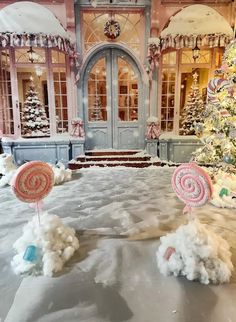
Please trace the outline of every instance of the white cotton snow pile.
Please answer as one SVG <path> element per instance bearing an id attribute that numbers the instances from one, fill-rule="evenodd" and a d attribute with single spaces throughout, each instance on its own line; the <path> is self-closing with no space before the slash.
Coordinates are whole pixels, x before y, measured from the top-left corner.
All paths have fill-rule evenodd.
<path id="1" fill-rule="evenodd" d="M 224 208 L 236 208 L 236 175 L 234 174 L 230 174 L 223 171 L 219 171 L 215 178 L 215 182 L 213 192 L 213 196 L 210 202 L 215 206 L 217 207 Z"/>
<path id="2" fill-rule="evenodd" d="M 12 155 L 3 153 L 5 154 L 0 154 L 0 173 L 1 177 L 0 182 L 0 188 L 5 186 L 6 185 L 10 185 L 11 180 L 15 173 L 17 168 L 13 162 L 13 158 Z"/>
<path id="3" fill-rule="evenodd" d="M 63 164 L 60 162 L 59 162 L 55 165 L 51 165 L 54 173 L 54 183 L 55 185 L 68 181 L 70 181 L 72 176 L 72 170 L 68 169 L 65 168 L 64 164 Z"/>
<path id="4" fill-rule="evenodd" d="M 69 227 L 65 226 L 59 217 L 55 215 L 50 215 L 45 212 L 40 216 L 40 226 L 38 221 L 38 217 L 36 216 L 23 227 L 23 235 L 14 243 L 13 247 L 17 253 L 13 258 L 11 264 L 15 273 L 18 274 L 25 273 L 37 275 L 42 274 L 46 276 L 51 276 L 55 273 L 61 271 L 66 261 L 68 261 L 79 247 L 79 242 L 75 235 L 75 230 Z M 26 250 L 29 245 L 33 245 L 37 247 L 37 259 L 32 262 L 28 261 L 23 258 Z"/>
<path id="5" fill-rule="evenodd" d="M 160 238 L 161 244 L 156 254 L 157 256 L 157 262 L 160 272 L 165 275 L 184 276 L 189 280 L 197 280 L 204 284 L 208 284 L 210 283 L 217 284 L 229 282 L 233 268 L 231 260 L 231 254 L 228 243 L 222 238 L 209 230 L 206 226 L 195 220 L 185 225 L 181 225 L 176 232 L 172 233 Z"/>

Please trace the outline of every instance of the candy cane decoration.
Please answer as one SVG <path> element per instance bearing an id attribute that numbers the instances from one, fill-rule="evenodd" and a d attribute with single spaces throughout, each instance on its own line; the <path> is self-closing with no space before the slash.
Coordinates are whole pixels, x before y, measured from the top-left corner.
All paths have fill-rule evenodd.
<path id="1" fill-rule="evenodd" d="M 172 186 L 177 195 L 179 199 L 183 201 L 187 205 L 184 209 L 184 213 L 186 212 L 191 213 L 191 207 L 199 207 L 205 204 L 212 197 L 213 189 L 212 183 L 210 178 L 208 174 L 201 168 L 194 163 L 190 163 L 188 164 L 183 164 L 176 169 L 172 177 Z"/>
<path id="2" fill-rule="evenodd" d="M 230 87 L 229 81 L 221 78 L 214 78 L 209 81 L 207 91 L 207 97 L 209 102 L 215 103 L 219 103 L 219 99 L 217 98 L 217 94 L 221 91 Z"/>

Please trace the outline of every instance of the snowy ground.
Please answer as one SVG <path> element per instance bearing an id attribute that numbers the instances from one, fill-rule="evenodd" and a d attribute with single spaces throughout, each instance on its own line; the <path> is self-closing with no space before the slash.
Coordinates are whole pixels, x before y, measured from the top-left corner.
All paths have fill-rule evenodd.
<path id="1" fill-rule="evenodd" d="M 235 304 L 236 292 L 236 273 L 234 272 L 230 283 L 219 286 L 202 285 L 197 282 L 189 282 L 185 278 L 167 277 L 160 274 L 156 264 L 156 251 L 159 245 L 159 237 L 175 229 L 181 224 L 186 222 L 186 217 L 182 215 L 183 204 L 178 200 L 171 188 L 170 179 L 173 168 L 133 169 L 108 169 L 88 169 L 75 174 L 73 180 L 55 187 L 46 199 L 44 208 L 50 213 L 59 215 L 64 222 L 77 230 L 80 241 L 80 248 L 72 259 L 66 265 L 64 270 L 54 278 L 44 277 L 20 277 L 13 274 L 10 263 L 14 253 L 11 245 L 22 233 L 22 227 L 32 216 L 32 209 L 14 198 L 9 187 L 1 188 L 0 193 L 0 289 L 1 293 L 0 310 L 0 321 L 13 322 L 79 322 L 120 322 L 124 321 L 135 322 L 235 322 L 236 310 Z M 201 221 L 225 238 L 232 248 L 234 266 L 236 266 L 236 223 L 235 210 L 216 208 L 210 204 L 196 211 Z"/>

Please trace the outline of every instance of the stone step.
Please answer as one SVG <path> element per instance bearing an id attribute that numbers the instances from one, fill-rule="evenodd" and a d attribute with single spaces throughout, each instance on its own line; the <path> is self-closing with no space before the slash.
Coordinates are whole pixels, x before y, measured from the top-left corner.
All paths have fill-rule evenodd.
<path id="1" fill-rule="evenodd" d="M 107 150 L 96 150 L 86 151 L 85 154 L 87 156 L 107 156 L 111 155 L 115 156 L 120 155 L 134 155 L 143 151 L 139 150 L 115 150 L 109 149 Z"/>
<path id="2" fill-rule="evenodd" d="M 137 157 L 134 155 L 108 155 L 94 156 L 90 156 L 86 155 L 84 156 L 80 156 L 76 158 L 77 161 L 84 162 L 89 162 L 94 161 L 98 162 L 105 161 L 150 161 L 151 157 L 152 156 L 137 156 Z"/>
<path id="3" fill-rule="evenodd" d="M 85 162 L 75 161 L 70 161 L 68 165 L 69 169 L 73 170 L 82 169 L 80 168 L 99 167 L 114 167 L 121 166 L 128 167 L 143 168 L 148 167 L 153 165 L 156 166 L 161 166 L 161 162 L 157 161 L 151 162 L 153 161 L 123 161 L 125 162 L 119 161 L 108 161 L 96 162 L 90 161 L 92 162 L 83 161 Z"/>

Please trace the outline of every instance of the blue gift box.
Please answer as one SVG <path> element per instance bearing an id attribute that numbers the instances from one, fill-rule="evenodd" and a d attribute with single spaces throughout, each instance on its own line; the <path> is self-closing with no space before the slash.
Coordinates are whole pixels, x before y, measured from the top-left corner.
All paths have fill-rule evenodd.
<path id="1" fill-rule="evenodd" d="M 33 245 L 29 245 L 26 249 L 24 255 L 23 254 L 23 259 L 30 262 L 34 262 L 37 261 L 38 257 L 38 251 L 37 247 Z"/>

